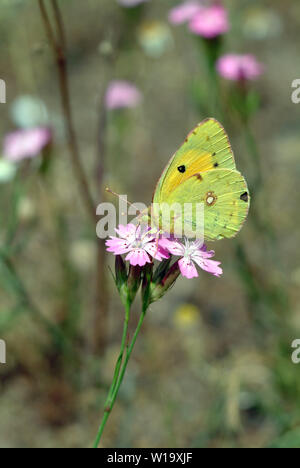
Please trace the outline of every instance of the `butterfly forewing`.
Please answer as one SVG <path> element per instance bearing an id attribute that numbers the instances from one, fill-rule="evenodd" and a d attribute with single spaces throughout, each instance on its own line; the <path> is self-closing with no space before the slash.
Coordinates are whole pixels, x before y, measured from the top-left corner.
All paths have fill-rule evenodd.
<path id="1" fill-rule="evenodd" d="M 207 119 L 198 125 L 187 137 L 184 143 L 173 157 L 159 180 L 153 199 L 154 202 L 163 202 L 180 184 L 184 182 L 196 173 L 223 168 L 233 170 L 236 168 L 232 149 L 227 135 L 221 124 L 214 119 Z"/>

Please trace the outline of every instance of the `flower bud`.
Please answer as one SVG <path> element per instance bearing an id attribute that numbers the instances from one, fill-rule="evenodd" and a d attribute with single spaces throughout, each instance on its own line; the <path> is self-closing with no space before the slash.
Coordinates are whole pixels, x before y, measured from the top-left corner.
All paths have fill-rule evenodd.
<path id="1" fill-rule="evenodd" d="M 128 281 L 127 279 L 128 295 L 128 299 L 130 302 L 130 304 L 132 304 L 134 300 L 141 283 L 142 273 L 142 268 L 139 266 L 133 266 L 131 265 L 129 270 Z"/>
<path id="2" fill-rule="evenodd" d="M 155 302 L 164 296 L 169 289 L 173 286 L 177 279 L 180 274 L 180 270 L 179 268 L 178 261 L 176 261 L 169 269 L 163 279 L 158 283 L 151 283 L 149 295 L 149 303 L 151 303 Z"/>
<path id="3" fill-rule="evenodd" d="M 117 255 L 115 258 L 115 274 L 116 274 L 115 278 L 118 289 L 125 283 L 127 282 L 128 275 L 126 266 L 121 255 Z"/>
<path id="4" fill-rule="evenodd" d="M 150 296 L 150 292 L 152 280 L 153 270 L 153 264 L 152 264 L 147 263 L 143 269 L 143 275 L 142 290 L 142 294 L 143 308 L 146 309 L 149 305 L 151 303 Z"/>
<path id="5" fill-rule="evenodd" d="M 161 282 L 166 275 L 168 270 L 170 266 L 171 260 L 172 262 L 172 258 L 170 255 L 170 258 L 166 259 L 161 262 L 160 262 L 153 275 L 152 283 L 156 283 L 157 284 Z"/>
<path id="6" fill-rule="evenodd" d="M 128 290 L 127 281 L 128 277 L 127 270 L 126 266 L 121 255 L 117 255 L 115 259 L 115 281 L 122 301 L 124 305 L 127 303 L 128 295 Z"/>

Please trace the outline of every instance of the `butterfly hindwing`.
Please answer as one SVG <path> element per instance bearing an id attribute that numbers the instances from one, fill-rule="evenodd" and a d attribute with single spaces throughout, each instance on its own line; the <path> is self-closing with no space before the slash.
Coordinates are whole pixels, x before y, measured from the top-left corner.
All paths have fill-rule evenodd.
<path id="1" fill-rule="evenodd" d="M 171 192 L 175 190 L 178 185 L 184 182 L 196 173 L 223 168 L 234 170 L 236 169 L 233 152 L 227 135 L 224 129 L 220 123 L 214 119 L 207 119 L 198 125 L 187 137 L 184 143 L 171 160 L 162 175 L 158 183 L 153 199 L 154 202 L 161 202 L 165 200 Z"/>
<path id="2" fill-rule="evenodd" d="M 204 239 L 210 241 L 234 237 L 240 230 L 248 214 L 250 199 L 246 182 L 242 175 L 237 170 L 222 169 L 219 169 L 195 174 L 181 184 L 174 190 L 170 194 L 165 201 L 169 205 L 179 202 L 182 206 L 186 203 L 192 203 L 193 207 L 192 212 L 182 218 L 187 237 L 194 237 L 194 232 L 196 225 L 196 203 L 203 203 L 204 209 Z M 190 225 L 191 231 L 190 236 L 186 230 Z"/>

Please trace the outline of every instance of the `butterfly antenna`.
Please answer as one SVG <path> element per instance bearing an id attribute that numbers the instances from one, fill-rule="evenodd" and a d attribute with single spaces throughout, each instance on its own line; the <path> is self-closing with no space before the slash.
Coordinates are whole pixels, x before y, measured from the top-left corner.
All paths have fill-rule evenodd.
<path id="1" fill-rule="evenodd" d="M 126 203 L 128 206 L 132 206 L 135 207 L 135 205 L 127 200 L 127 198 L 125 198 L 110 189 L 111 188 L 106 187 L 105 191 L 115 196 Z M 139 215 L 142 215 L 142 212 L 140 210 L 136 210 Z"/>

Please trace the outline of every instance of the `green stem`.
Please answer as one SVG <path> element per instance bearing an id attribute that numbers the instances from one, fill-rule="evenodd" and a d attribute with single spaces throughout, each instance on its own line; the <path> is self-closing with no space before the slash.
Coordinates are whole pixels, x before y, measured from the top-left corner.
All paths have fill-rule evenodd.
<path id="1" fill-rule="evenodd" d="M 95 204 L 90 189 L 89 182 L 82 164 L 77 138 L 74 126 L 73 115 L 71 107 L 69 84 L 67 69 L 66 42 L 64 25 L 61 13 L 56 0 L 51 0 L 51 4 L 54 12 L 54 21 L 57 27 L 58 39 L 53 29 L 45 5 L 44 0 L 38 0 L 40 10 L 42 18 L 49 41 L 55 57 L 59 80 L 59 87 L 66 135 L 69 148 L 70 158 L 74 173 L 83 202 L 90 217 L 92 222 L 97 221 Z"/>
<path id="2" fill-rule="evenodd" d="M 127 329 L 125 336 L 123 332 L 123 338 L 121 348 L 120 356 L 117 362 L 113 381 L 109 391 L 108 397 L 106 401 L 105 413 L 104 413 L 98 432 L 93 448 L 98 448 L 106 423 L 113 408 L 125 375 L 128 363 L 144 320 L 147 311 L 147 307 L 143 307 L 141 315 L 130 345 L 127 344 L 126 349 L 126 358 L 121 369 L 121 364 L 123 356 L 126 341 Z M 124 332 L 126 325 L 126 321 L 125 319 Z"/>
<path id="3" fill-rule="evenodd" d="M 112 396 L 117 384 L 118 379 L 125 349 L 127 338 L 128 330 L 128 326 L 130 314 L 131 303 L 128 300 L 125 307 L 125 316 L 123 330 L 120 352 L 115 368 L 113 380 L 109 390 L 107 398 L 105 404 L 105 408 L 103 418 L 99 430 L 97 438 L 97 442 L 95 442 L 95 449 L 98 446 L 104 427 L 109 416 L 108 407 L 110 409 Z"/>
<path id="4" fill-rule="evenodd" d="M 222 40 L 219 36 L 218 38 L 211 40 L 201 39 L 204 47 L 207 67 L 210 90 L 209 101 L 209 111 L 211 116 L 216 116 L 214 117 L 222 119 L 220 101 L 219 76 L 216 67 L 216 63 L 221 53 L 222 45 Z"/>
<path id="5" fill-rule="evenodd" d="M 129 302 L 126 304 L 125 311 L 125 316 L 121 346 L 120 353 L 116 364 L 113 381 L 105 404 L 105 408 L 107 408 L 111 403 L 111 398 L 114 390 L 116 386 L 119 375 L 124 353 L 127 340 L 128 332 L 128 325 L 129 321 L 131 304 Z"/>

